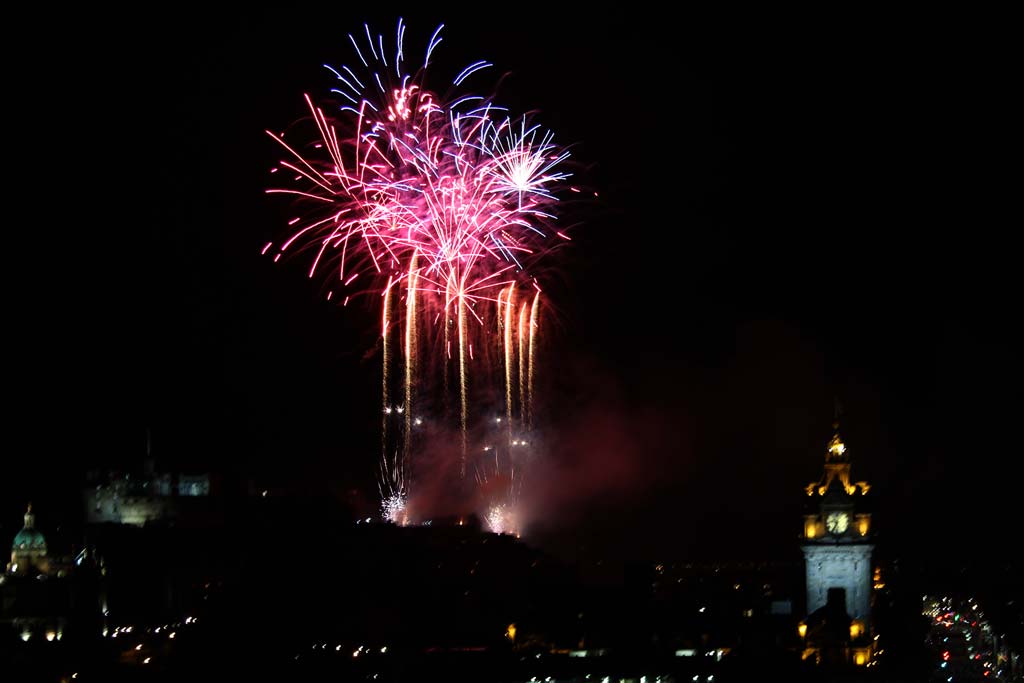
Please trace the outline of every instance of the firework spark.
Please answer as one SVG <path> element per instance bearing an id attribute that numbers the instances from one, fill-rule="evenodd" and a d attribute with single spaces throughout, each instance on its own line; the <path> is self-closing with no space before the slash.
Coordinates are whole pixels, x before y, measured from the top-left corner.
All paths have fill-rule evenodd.
<path id="1" fill-rule="evenodd" d="M 403 526 L 406 526 L 409 522 L 406 505 L 406 499 L 400 495 L 391 495 L 383 499 L 381 505 L 382 516 L 386 521 Z"/>
<path id="2" fill-rule="evenodd" d="M 504 504 L 491 505 L 486 514 L 486 525 L 489 531 L 498 534 L 510 534 L 519 536 L 520 532 L 516 512 L 511 506 Z"/>

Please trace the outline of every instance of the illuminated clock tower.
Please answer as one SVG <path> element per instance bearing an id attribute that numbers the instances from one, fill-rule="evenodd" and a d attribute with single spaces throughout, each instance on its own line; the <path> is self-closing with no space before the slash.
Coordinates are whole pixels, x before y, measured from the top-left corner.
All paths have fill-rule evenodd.
<path id="1" fill-rule="evenodd" d="M 864 509 L 865 496 L 870 488 L 866 482 L 851 482 L 850 467 L 850 453 L 839 436 L 837 420 L 833 425 L 834 434 L 828 444 L 822 478 L 808 485 L 806 491 L 810 504 L 804 519 L 802 548 L 806 565 L 807 613 L 811 614 L 827 604 L 829 589 L 841 588 L 845 593 L 846 612 L 862 629 L 869 623 L 872 580 L 871 559 L 873 548 L 870 516 Z"/>

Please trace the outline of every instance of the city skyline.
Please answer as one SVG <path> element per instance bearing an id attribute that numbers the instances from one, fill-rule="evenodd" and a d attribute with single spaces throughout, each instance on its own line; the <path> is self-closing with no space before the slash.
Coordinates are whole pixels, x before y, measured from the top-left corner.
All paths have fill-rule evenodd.
<path id="1" fill-rule="evenodd" d="M 1007 209 L 999 173 L 1008 114 L 1002 99 L 999 43 L 951 54 L 908 26 L 864 27 L 874 40 L 869 48 L 855 30 L 819 33 L 695 22 L 680 28 L 654 25 L 622 11 L 601 17 L 552 16 L 544 27 L 510 23 L 479 28 L 471 17 L 404 15 L 419 40 L 446 22 L 446 51 L 490 60 L 503 75 L 497 96 L 532 108 L 572 151 L 581 182 L 600 196 L 564 217 L 574 228 L 547 375 L 551 506 L 534 527 L 547 546 L 565 546 L 572 538 L 601 552 L 648 556 L 770 554 L 787 538 L 795 553 L 801 488 L 819 474 L 837 398 L 856 473 L 876 485 L 883 528 L 912 551 L 945 544 L 988 561 L 1008 556 L 1013 483 L 998 473 L 1013 433 L 1019 350 L 1008 330 L 1014 297 L 1013 257 L 1000 214 Z M 258 250 L 282 229 L 282 211 L 263 195 L 276 149 L 261 131 L 301 117 L 303 92 L 325 95 L 331 84 L 320 64 L 348 57 L 347 33 L 367 22 L 384 32 L 398 17 L 336 13 L 317 21 L 268 13 L 198 25 L 186 14 L 168 17 L 163 29 L 119 35 L 60 27 L 43 44 L 57 68 L 24 72 L 23 134 L 10 144 L 25 167 L 23 200 L 37 220 L 15 232 L 15 254 L 32 285 L 14 300 L 15 350 L 12 472 L 1 491 L 15 523 L 25 503 L 76 490 L 86 469 L 141 464 L 147 428 L 153 433 L 154 453 L 172 465 L 289 480 L 308 488 L 358 488 L 373 498 L 378 371 L 366 322 L 373 313 L 324 301 L 296 263 L 273 268 Z M 639 230 L 655 238 L 643 245 L 632 240 Z M 68 184 L 54 194 L 48 177 Z"/>

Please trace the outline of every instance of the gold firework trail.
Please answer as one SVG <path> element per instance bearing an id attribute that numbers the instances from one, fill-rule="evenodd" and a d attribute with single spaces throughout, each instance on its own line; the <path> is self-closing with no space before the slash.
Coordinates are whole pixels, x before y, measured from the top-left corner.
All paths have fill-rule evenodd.
<path id="1" fill-rule="evenodd" d="M 403 470 L 407 465 L 410 452 L 412 420 L 412 390 L 415 377 L 416 350 L 417 346 L 416 325 L 416 312 L 417 256 L 413 255 L 408 275 L 406 309 L 405 344 L 405 403 L 404 407 L 405 429 L 405 437 L 403 445 Z"/>
<path id="2" fill-rule="evenodd" d="M 527 392 L 527 430 L 532 429 L 533 419 L 534 374 L 535 368 L 535 343 L 538 330 L 537 319 L 539 304 L 540 294 L 539 290 L 534 297 L 531 309 L 529 327 L 528 369 Z"/>
<path id="3" fill-rule="evenodd" d="M 521 424 L 525 424 L 527 400 L 526 397 L 526 365 L 525 342 L 526 326 L 528 319 L 528 304 L 524 301 L 520 309 L 517 339 L 519 367 L 519 394 L 520 416 Z"/>
<path id="4" fill-rule="evenodd" d="M 465 304 L 464 297 L 460 294 L 457 301 L 458 309 L 459 362 L 460 384 L 460 394 L 461 440 L 462 450 L 460 470 L 460 476 L 465 478 L 467 447 L 467 392 L 466 353 Z"/>
<path id="5" fill-rule="evenodd" d="M 510 442 L 511 436 L 513 408 L 512 385 L 513 362 L 512 323 L 512 309 L 514 298 L 514 283 L 507 288 L 507 296 L 505 300 L 504 323 L 503 337 L 506 381 L 506 406 L 507 428 Z"/>

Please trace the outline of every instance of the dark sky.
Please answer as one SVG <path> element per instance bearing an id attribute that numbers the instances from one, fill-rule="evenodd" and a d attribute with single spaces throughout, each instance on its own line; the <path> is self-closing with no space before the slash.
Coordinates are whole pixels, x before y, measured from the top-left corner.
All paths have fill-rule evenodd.
<path id="1" fill-rule="evenodd" d="M 551 508 L 537 524 L 538 537 L 619 554 L 784 556 L 796 545 L 803 484 L 818 476 L 837 397 L 856 474 L 877 485 L 879 526 L 900 547 L 1005 556 L 1014 517 L 1021 346 L 1012 332 L 1020 310 L 1017 238 L 1021 216 L 1010 187 L 1021 149 L 1009 44 L 997 23 L 962 17 L 667 17 L 621 8 L 567 17 L 512 9 L 502 20 L 471 13 L 406 13 L 407 42 L 422 45 L 439 22 L 447 24 L 434 75 L 442 81 L 473 60 L 486 59 L 497 65 L 481 83 L 498 83 L 498 99 L 516 111 L 531 110 L 571 148 L 579 182 L 599 192 L 599 201 L 566 209 L 575 240 L 562 256 L 557 332 L 548 345 Z M 375 465 L 378 369 L 371 312 L 325 304 L 298 264 L 272 267 L 258 250 L 284 228 L 285 211 L 263 194 L 277 151 L 262 130 L 285 127 L 303 114 L 302 93 L 325 97 L 332 84 L 321 64 L 352 61 L 347 35 L 368 21 L 388 38 L 399 14 L 280 10 L 220 16 L 166 8 L 143 17 L 84 14 L 48 28 L 11 65 L 8 120 L 7 322 L 7 473 L 2 482 L 4 530 L 14 528 L 25 497 L 50 503 L 54 525 L 77 508 L 69 500 L 86 468 L 139 462 L 150 427 L 155 451 L 169 466 L 216 469 L 333 490 L 368 487 Z"/>

